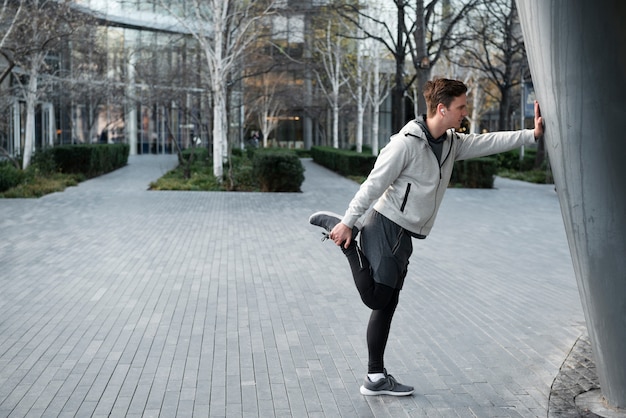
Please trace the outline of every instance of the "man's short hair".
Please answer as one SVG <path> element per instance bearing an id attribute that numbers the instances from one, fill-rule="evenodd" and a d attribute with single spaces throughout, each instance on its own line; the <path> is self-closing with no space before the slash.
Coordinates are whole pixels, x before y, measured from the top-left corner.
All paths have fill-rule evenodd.
<path id="1" fill-rule="evenodd" d="M 427 105 L 428 115 L 432 116 L 436 113 L 437 105 L 441 102 L 447 109 L 455 98 L 467 93 L 468 87 L 461 81 L 442 78 L 437 78 L 425 83 L 423 90 L 423 94 Z"/>

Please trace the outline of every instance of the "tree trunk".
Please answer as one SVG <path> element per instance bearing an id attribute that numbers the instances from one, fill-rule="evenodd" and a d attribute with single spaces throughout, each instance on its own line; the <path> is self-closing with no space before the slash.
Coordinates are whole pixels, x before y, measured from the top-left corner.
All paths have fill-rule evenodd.
<path id="1" fill-rule="evenodd" d="M 418 114 L 414 115 L 416 117 L 422 114 L 427 114 L 428 111 L 423 93 L 423 88 L 427 81 L 429 81 L 431 77 L 431 70 L 429 66 L 428 68 L 424 68 L 417 70 L 417 76 L 416 80 L 418 92 L 419 92 L 418 97 Z"/>
<path id="2" fill-rule="evenodd" d="M 375 106 L 373 110 L 372 123 L 372 133 L 371 131 L 372 139 L 372 154 L 377 157 L 379 150 L 379 111 L 379 107 Z"/>
<path id="3" fill-rule="evenodd" d="M 213 93 L 214 97 L 214 101 L 213 114 L 214 118 L 213 129 L 213 174 L 220 183 L 222 180 L 223 172 L 224 152 L 228 149 L 225 146 L 227 130 L 226 129 L 226 94 L 225 89 L 220 85 L 214 85 Z"/>
<path id="4" fill-rule="evenodd" d="M 416 78 L 415 82 L 417 83 L 416 89 L 418 93 L 417 108 L 415 117 L 417 117 L 421 114 L 427 114 L 426 103 L 422 92 L 425 83 L 430 79 L 431 72 L 430 67 L 430 61 L 426 47 L 426 21 L 424 13 L 424 0 L 416 0 L 416 28 L 414 32 L 415 51 L 419 64 L 419 68 L 416 68 Z"/>
<path id="5" fill-rule="evenodd" d="M 360 101 L 357 106 L 357 115 L 356 138 L 356 151 L 360 153 L 362 152 L 363 138 L 363 126 L 364 120 L 365 106 Z"/>
<path id="6" fill-rule="evenodd" d="M 392 115 L 392 130 L 394 133 L 400 131 L 405 123 L 406 114 L 404 106 L 404 94 L 405 90 L 404 83 L 401 79 L 399 82 L 397 75 L 396 78 L 396 82 L 393 88 L 391 93 L 392 107 L 391 111 Z"/>
<path id="7" fill-rule="evenodd" d="M 224 36 L 223 27 L 225 23 L 223 15 L 228 5 L 228 1 L 221 4 L 213 2 L 213 4 L 217 6 L 214 11 L 215 15 L 213 21 L 215 28 L 215 37 L 212 42 L 214 47 L 205 46 L 205 52 L 209 61 L 213 99 L 213 173 L 218 182 L 222 183 L 223 175 L 223 170 L 224 154 L 227 149 L 224 145 L 227 140 L 227 99 L 226 72 L 224 66 L 224 56 L 225 51 L 223 50 Z"/>
<path id="8" fill-rule="evenodd" d="M 380 59 L 376 58 L 375 60 L 373 89 L 372 100 L 373 115 L 372 119 L 372 133 L 371 131 L 372 139 L 371 143 L 372 149 L 372 153 L 374 156 L 378 156 L 379 138 L 379 124 L 380 102 Z"/>
<path id="9" fill-rule="evenodd" d="M 498 130 L 501 131 L 507 130 L 511 130 L 510 121 L 510 109 L 511 105 L 510 100 L 510 89 L 502 89 L 501 92 L 501 96 L 499 113 Z"/>
<path id="10" fill-rule="evenodd" d="M 360 46 L 357 55 L 357 68 L 356 66 L 357 74 L 357 89 L 356 93 L 357 115 L 356 138 L 356 151 L 360 153 L 362 152 L 363 138 L 363 126 L 365 107 L 363 97 L 363 75 L 362 52 Z"/>
<path id="11" fill-rule="evenodd" d="M 333 114 L 332 128 L 333 144 L 333 148 L 339 148 L 339 143 L 338 139 L 339 131 L 339 105 L 336 103 L 334 103 L 332 108 Z"/>
<path id="12" fill-rule="evenodd" d="M 394 83 L 391 94 L 392 110 L 391 108 L 392 118 L 392 131 L 397 132 L 403 127 L 406 121 L 404 102 L 404 95 L 406 90 L 406 86 L 404 81 L 405 59 L 404 39 L 405 33 L 405 26 L 404 28 L 405 16 L 404 7 L 398 5 L 397 10 L 397 34 L 395 58 L 396 65 Z"/>
<path id="13" fill-rule="evenodd" d="M 37 93 L 38 81 L 37 83 L 38 75 L 37 65 L 33 65 L 30 72 L 27 90 L 25 100 L 26 98 L 26 114 L 25 137 L 22 168 L 26 169 L 30 164 L 31 159 L 35 142 L 35 108 Z"/>
<path id="14" fill-rule="evenodd" d="M 482 105 L 482 90 L 480 90 L 478 84 L 474 89 L 472 97 L 473 98 L 472 105 L 472 111 L 470 119 L 469 118 L 470 124 L 470 133 L 478 134 L 480 129 L 479 125 L 480 121 L 480 112 Z"/>

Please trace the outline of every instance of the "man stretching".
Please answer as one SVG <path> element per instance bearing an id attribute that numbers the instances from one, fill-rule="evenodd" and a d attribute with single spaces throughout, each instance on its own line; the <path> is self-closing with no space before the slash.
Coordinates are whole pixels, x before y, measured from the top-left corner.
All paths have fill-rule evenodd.
<path id="1" fill-rule="evenodd" d="M 543 125 L 538 103 L 535 102 L 534 129 L 466 135 L 455 132 L 467 114 L 467 88 L 460 80 L 436 79 L 425 83 L 424 92 L 428 114 L 406 124 L 381 151 L 371 172 L 352 200 L 343 216 L 328 212 L 315 212 L 309 219 L 311 224 L 324 228 L 329 238 L 342 249 L 348 260 L 356 287 L 364 304 L 372 310 L 366 333 L 368 352 L 368 374 L 359 392 L 364 395 L 383 395 L 404 396 L 413 394 L 413 387 L 399 383 L 384 368 L 384 354 L 394 313 L 397 306 L 412 252 L 412 238 L 425 239 L 431 230 L 444 194 L 448 186 L 455 161 L 480 157 L 507 151 L 526 145 L 534 144 L 543 133 Z M 362 226 L 356 222 L 366 213 Z M 354 239 L 360 231 L 359 246 Z"/>

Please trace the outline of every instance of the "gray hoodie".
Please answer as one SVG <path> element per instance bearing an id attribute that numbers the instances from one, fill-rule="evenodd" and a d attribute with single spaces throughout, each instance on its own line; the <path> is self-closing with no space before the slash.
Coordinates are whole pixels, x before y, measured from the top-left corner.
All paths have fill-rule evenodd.
<path id="1" fill-rule="evenodd" d="M 447 131 L 447 137 L 444 141 L 440 165 L 429 144 L 426 135 L 416 120 L 405 125 L 400 132 L 392 136 L 389 143 L 382 149 L 371 172 L 350 203 L 341 222 L 350 227 L 366 212 L 375 200 L 374 209 L 414 235 L 424 237 L 428 235 L 434 223 L 440 205 L 449 183 L 455 161 L 492 155 L 535 143 L 534 130 L 526 130 L 477 134 L 460 134 L 451 129 Z"/>

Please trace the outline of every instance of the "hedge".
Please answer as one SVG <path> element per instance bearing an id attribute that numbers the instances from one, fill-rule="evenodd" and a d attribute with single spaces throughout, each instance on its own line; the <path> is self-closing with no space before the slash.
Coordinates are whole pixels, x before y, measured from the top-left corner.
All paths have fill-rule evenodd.
<path id="1" fill-rule="evenodd" d="M 304 168 L 298 156 L 294 152 L 271 148 L 262 150 L 260 149 L 255 151 L 252 163 L 253 165 L 253 174 L 257 179 L 262 192 L 300 192 L 300 188 L 304 180 Z"/>
<path id="2" fill-rule="evenodd" d="M 24 177 L 23 171 L 17 168 L 11 164 L 7 162 L 0 162 L 0 192 L 3 192 L 12 188 L 18 185 L 23 181 Z"/>
<path id="3" fill-rule="evenodd" d="M 49 149 L 53 156 L 58 171 L 65 173 L 81 173 L 90 178 L 98 176 L 124 166 L 127 164 L 129 152 L 130 148 L 128 144 L 90 144 L 88 145 L 63 145 L 54 147 Z"/>
<path id="4" fill-rule="evenodd" d="M 496 157 L 484 157 L 460 161 L 456 161 L 453 171 L 450 183 L 452 186 L 470 188 L 493 188 L 495 175 L 498 169 L 498 161 Z"/>
<path id="5" fill-rule="evenodd" d="M 341 150 L 330 147 L 315 146 L 311 148 L 311 157 L 317 163 L 345 176 L 367 176 L 374 166 L 377 157 L 369 154 L 359 153 L 355 151 Z"/>
<path id="6" fill-rule="evenodd" d="M 495 155 L 495 158 L 497 158 L 499 169 L 507 170 L 528 171 L 532 170 L 535 164 L 537 149 L 532 147 L 525 147 L 524 158 L 520 161 L 520 148 Z"/>

